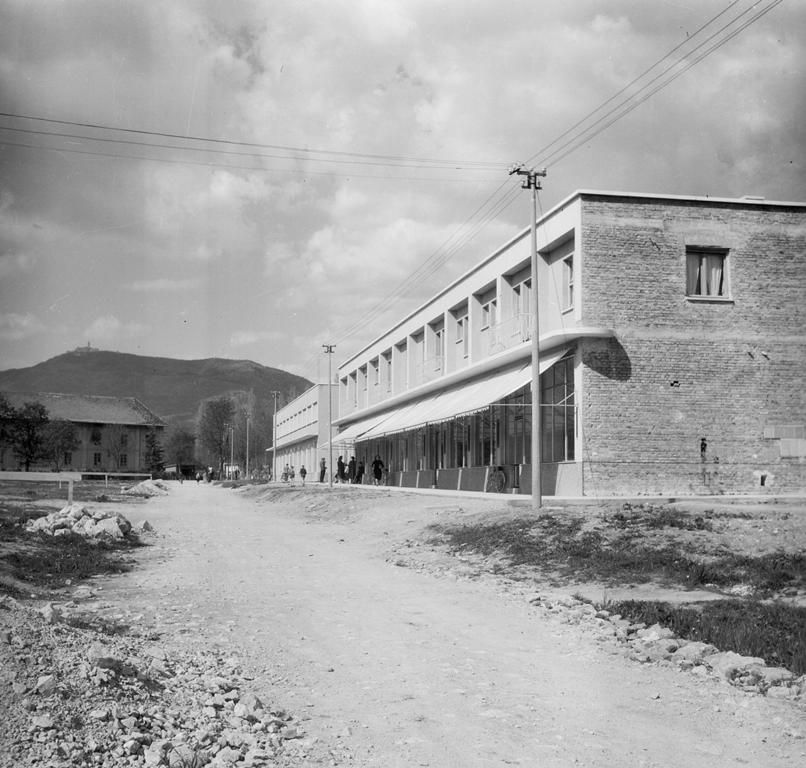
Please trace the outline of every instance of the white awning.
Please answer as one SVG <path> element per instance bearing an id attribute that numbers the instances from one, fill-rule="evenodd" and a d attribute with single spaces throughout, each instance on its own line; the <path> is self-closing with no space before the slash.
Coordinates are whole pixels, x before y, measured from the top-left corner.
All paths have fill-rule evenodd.
<path id="1" fill-rule="evenodd" d="M 358 421 L 352 424 L 344 430 L 333 436 L 332 443 L 334 447 L 347 447 L 351 446 L 365 433 L 394 414 L 394 412 L 387 412 L 362 420 Z M 329 448 L 329 443 L 325 442 L 320 448 L 320 450 Z"/>
<path id="2" fill-rule="evenodd" d="M 386 414 L 375 423 L 364 429 L 353 438 L 363 440 L 408 430 L 429 423 L 444 421 L 483 409 L 531 383 L 532 369 L 530 363 L 502 373 L 497 373 L 435 395 L 414 401 Z M 541 356 L 539 368 L 542 374 L 566 354 L 568 348 L 564 347 Z M 358 424 L 349 426 L 344 434 L 353 430 Z M 334 438 L 334 445 L 341 436 Z"/>

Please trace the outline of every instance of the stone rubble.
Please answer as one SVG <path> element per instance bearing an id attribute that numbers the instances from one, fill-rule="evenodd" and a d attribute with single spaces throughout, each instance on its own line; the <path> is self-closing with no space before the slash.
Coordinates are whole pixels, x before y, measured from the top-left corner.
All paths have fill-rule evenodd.
<path id="1" fill-rule="evenodd" d="M 721 679 L 742 690 L 765 695 L 770 698 L 787 699 L 806 705 L 806 675 L 797 676 L 789 670 L 779 667 L 768 667 L 762 658 L 742 656 L 731 651 L 721 652 L 711 644 L 677 638 L 671 630 L 658 624 L 647 627 L 642 623 L 634 623 L 606 610 L 601 610 L 573 596 L 564 596 L 554 599 L 536 596 L 530 602 L 569 624 L 586 624 L 602 639 L 613 639 L 622 644 L 628 656 L 637 662 L 667 665 L 698 675 Z M 806 737 L 806 731 L 801 736 Z"/>
<path id="2" fill-rule="evenodd" d="M 122 495 L 146 498 L 158 496 L 164 496 L 169 494 L 168 486 L 162 480 L 152 480 L 148 479 L 121 491 Z"/>
<path id="3" fill-rule="evenodd" d="M 25 528 L 30 532 L 40 531 L 49 535 L 60 536 L 72 533 L 87 538 L 108 538 L 121 540 L 133 535 L 150 532 L 154 529 L 146 520 L 134 527 L 124 515 L 115 512 L 98 510 L 92 511 L 79 504 L 73 503 L 42 517 L 31 520 Z"/>
<path id="4" fill-rule="evenodd" d="M 70 611 L 52 611 L 50 615 L 63 618 L 49 621 L 41 611 L 6 596 L 0 596 L 0 712 L 0 768 L 18 768 L 25 766 L 116 768 L 120 766 L 209 766 L 213 768 L 254 768 L 286 764 L 286 760 L 301 758 L 312 743 L 289 713 L 265 703 L 261 693 L 249 690 L 249 680 L 236 659 L 209 650 L 168 652 L 146 636 L 140 638 L 136 633 L 120 634 L 108 625 L 106 631 L 69 625 Z"/>

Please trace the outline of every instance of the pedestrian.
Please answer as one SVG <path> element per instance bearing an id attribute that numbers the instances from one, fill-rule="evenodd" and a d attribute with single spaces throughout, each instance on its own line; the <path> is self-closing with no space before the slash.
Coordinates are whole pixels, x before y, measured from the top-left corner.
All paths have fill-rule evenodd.
<path id="1" fill-rule="evenodd" d="M 324 484 L 326 472 L 327 467 L 326 465 L 326 461 L 323 456 L 320 460 L 320 467 L 319 482 Z"/>
<path id="2" fill-rule="evenodd" d="M 356 476 L 356 484 L 363 484 L 363 477 L 365 473 L 365 465 L 362 459 L 358 461 Z"/>
<path id="3" fill-rule="evenodd" d="M 375 485 L 380 485 L 381 479 L 383 475 L 384 464 L 379 455 L 376 454 L 376 456 L 372 463 L 371 467 L 373 475 Z"/>
<path id="4" fill-rule="evenodd" d="M 348 465 L 348 480 L 350 484 L 354 484 L 356 475 L 356 461 L 354 456 L 349 459 Z"/>
<path id="5" fill-rule="evenodd" d="M 289 476 L 290 481 L 293 482 L 293 481 L 295 477 L 295 471 L 293 465 L 290 465 Z"/>
<path id="6" fill-rule="evenodd" d="M 343 458 L 340 454 L 337 461 L 337 482 L 344 482 L 345 478 L 345 464 Z"/>
<path id="7" fill-rule="evenodd" d="M 282 481 L 287 483 L 288 482 L 290 469 L 288 464 L 284 464 L 284 469 L 282 475 Z"/>
<path id="8" fill-rule="evenodd" d="M 305 480 L 307 473 L 307 471 L 304 465 L 301 465 L 301 467 L 299 473 L 302 481 L 302 485 L 305 486 Z"/>

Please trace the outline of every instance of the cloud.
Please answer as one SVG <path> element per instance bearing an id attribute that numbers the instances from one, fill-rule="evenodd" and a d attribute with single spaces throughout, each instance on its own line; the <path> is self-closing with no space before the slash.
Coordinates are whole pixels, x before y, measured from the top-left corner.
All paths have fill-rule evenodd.
<path id="1" fill-rule="evenodd" d="M 249 329 L 247 330 L 235 330 L 230 337 L 230 345 L 234 347 L 244 347 L 253 345 L 258 343 L 278 341 L 284 337 L 283 331 L 268 330 L 264 331 Z"/>
<path id="2" fill-rule="evenodd" d="M 20 340 L 32 337 L 42 332 L 45 328 L 41 322 L 32 314 L 28 314 L 6 313 L 7 314 L 0 314 L 0 339 L 7 340 Z"/>
<path id="3" fill-rule="evenodd" d="M 92 343 L 111 342 L 116 342 L 122 339 L 135 337 L 148 332 L 148 326 L 138 322 L 124 322 L 114 315 L 105 315 L 95 319 L 82 332 L 82 336 L 90 339 Z"/>
<path id="4" fill-rule="evenodd" d="M 199 280 L 194 278 L 181 278 L 177 279 L 169 278 L 156 278 L 145 280 L 135 280 L 127 286 L 132 291 L 146 293 L 171 293 L 191 291 L 199 286 Z"/>

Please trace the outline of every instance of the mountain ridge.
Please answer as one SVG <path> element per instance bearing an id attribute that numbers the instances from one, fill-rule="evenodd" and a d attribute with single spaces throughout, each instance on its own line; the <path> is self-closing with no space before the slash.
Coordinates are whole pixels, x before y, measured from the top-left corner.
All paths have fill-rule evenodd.
<path id="1" fill-rule="evenodd" d="M 200 403 L 211 398 L 242 393 L 253 394 L 257 401 L 273 410 L 273 391 L 280 391 L 279 406 L 311 387 L 311 382 L 300 376 L 244 359 L 232 360 L 217 357 L 188 360 L 165 357 L 154 357 L 80 347 L 28 367 L 0 371 L 0 391 L 104 395 L 122 397 L 135 397 L 168 422 L 189 425 L 195 417 Z"/>

